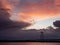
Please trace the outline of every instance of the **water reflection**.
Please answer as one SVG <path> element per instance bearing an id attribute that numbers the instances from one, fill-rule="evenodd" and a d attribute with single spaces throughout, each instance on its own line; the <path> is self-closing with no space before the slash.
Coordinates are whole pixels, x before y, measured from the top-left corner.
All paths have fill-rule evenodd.
<path id="1" fill-rule="evenodd" d="M 0 43 L 0 45 L 60 45 L 60 43 L 45 43 L 41 42 L 43 43 L 39 42 L 19 42 L 21 43 L 13 42 L 7 43 L 9 42 L 5 43 Z"/>

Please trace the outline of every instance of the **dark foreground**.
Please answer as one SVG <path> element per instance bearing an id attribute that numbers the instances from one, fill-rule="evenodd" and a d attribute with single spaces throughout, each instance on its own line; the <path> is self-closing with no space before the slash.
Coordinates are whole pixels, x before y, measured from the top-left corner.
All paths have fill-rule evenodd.
<path id="1" fill-rule="evenodd" d="M 0 40 L 0 42 L 60 42 L 60 39 L 46 39 L 44 40 Z"/>

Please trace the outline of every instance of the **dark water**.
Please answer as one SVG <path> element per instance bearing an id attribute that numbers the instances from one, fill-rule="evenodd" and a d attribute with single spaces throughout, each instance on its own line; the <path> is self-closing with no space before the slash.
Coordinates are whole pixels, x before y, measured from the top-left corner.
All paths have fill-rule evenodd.
<path id="1" fill-rule="evenodd" d="M 4 42 L 0 43 L 0 45 L 60 45 L 60 43 L 52 43 L 40 42 L 9 42 L 5 43 L 7 42 L 3 43 Z"/>

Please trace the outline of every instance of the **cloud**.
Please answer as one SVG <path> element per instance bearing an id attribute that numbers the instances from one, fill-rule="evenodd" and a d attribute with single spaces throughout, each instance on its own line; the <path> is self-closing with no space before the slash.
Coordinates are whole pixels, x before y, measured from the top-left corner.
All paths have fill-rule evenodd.
<path id="1" fill-rule="evenodd" d="M 53 26 L 60 27 L 60 20 L 58 20 L 52 23 L 55 25 Z"/>
<path id="2" fill-rule="evenodd" d="M 7 21 L 5 22 L 0 23 L 0 29 L 4 30 L 7 29 L 14 29 L 15 28 L 20 29 L 24 28 L 28 26 L 30 26 L 30 24 L 25 22 L 14 22 L 10 21 L 10 22 Z"/>
<path id="3" fill-rule="evenodd" d="M 34 20 L 32 19 L 36 20 L 37 18 L 37 20 L 49 18 L 54 17 L 60 17 L 59 12 L 60 12 L 59 8 L 60 9 L 57 5 L 56 7 L 56 1 L 54 0 L 1 0 L 3 3 L 4 7 L 9 9 L 12 10 L 11 18 L 14 19 L 21 21 L 28 22 L 30 22 Z M 16 19 L 15 17 L 16 14 Z M 13 18 L 12 16 L 13 14 Z M 56 16 L 56 14 L 57 14 L 57 15 Z M 5 17 L 4 16 L 4 18 L 5 18 Z"/>
<path id="4" fill-rule="evenodd" d="M 13 28 L 19 28 L 20 29 L 26 27 L 30 25 L 30 23 L 24 22 L 15 22 L 10 20 L 9 17 L 10 19 L 10 14 L 9 14 L 7 9 L 9 8 L 5 9 L 7 8 L 4 8 L 4 4 L 3 6 L 1 2 L 0 4 L 0 29 L 4 29 L 3 30 L 10 28 L 8 29 Z"/>
<path id="5" fill-rule="evenodd" d="M 20 2 L 16 8 L 18 11 L 18 13 L 19 15 L 24 15 L 24 16 L 29 18 L 29 19 L 33 18 L 33 15 L 35 20 L 36 17 L 40 17 L 37 19 L 43 19 L 55 17 L 60 17 L 59 13 L 60 15 L 59 11 L 60 13 L 59 9 L 60 11 L 60 9 L 57 5 L 56 7 L 56 4 L 54 0 L 20 0 Z M 19 8 L 21 10 L 18 10 Z M 20 17 L 22 16 L 19 16 L 19 18 Z M 19 14 L 19 13 L 20 13 L 21 14 Z M 27 20 L 27 19 L 26 18 L 26 20 Z"/>
<path id="6" fill-rule="evenodd" d="M 45 19 L 45 18 L 49 18 L 55 16 L 55 15 L 53 15 L 54 13 L 53 5 L 51 4 L 53 2 L 52 0 L 51 1 L 45 0 L 45 1 L 44 0 L 43 1 L 42 0 L 20 0 L 20 3 L 19 2 L 16 8 L 18 10 L 18 13 L 17 13 L 17 19 L 19 20 L 20 18 L 21 20 L 25 20 L 26 21 L 26 20 L 30 22 L 32 20 L 34 19 L 35 20 L 37 17 L 38 19 Z M 24 17 L 21 17 L 21 15 Z M 18 16 L 18 15 L 20 15 Z M 32 19 L 32 18 L 34 18 Z M 26 18 L 27 17 L 27 18 Z M 28 20 L 27 20 L 28 19 Z M 30 20 L 30 21 L 29 20 Z"/>

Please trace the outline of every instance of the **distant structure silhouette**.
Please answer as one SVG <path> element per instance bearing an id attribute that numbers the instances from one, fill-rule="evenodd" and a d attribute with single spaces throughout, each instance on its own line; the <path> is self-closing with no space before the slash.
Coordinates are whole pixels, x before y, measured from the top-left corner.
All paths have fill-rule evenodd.
<path id="1" fill-rule="evenodd" d="M 44 32 L 42 30 L 40 33 L 40 40 L 43 41 L 44 39 Z"/>

